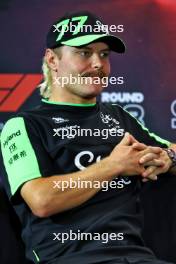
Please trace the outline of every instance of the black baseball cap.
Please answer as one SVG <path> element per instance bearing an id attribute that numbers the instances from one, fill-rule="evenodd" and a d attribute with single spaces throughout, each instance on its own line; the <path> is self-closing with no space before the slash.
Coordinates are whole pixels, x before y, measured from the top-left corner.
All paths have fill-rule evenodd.
<path id="1" fill-rule="evenodd" d="M 47 35 L 46 42 L 46 46 L 53 49 L 63 45 L 77 47 L 81 47 L 89 44 L 95 42 L 104 42 L 109 46 L 110 50 L 114 51 L 118 53 L 125 53 L 125 45 L 119 37 L 109 34 L 107 26 L 97 17 L 93 14 L 87 11 L 78 11 L 80 12 L 68 13 L 66 14 L 58 20 L 53 23 Z"/>

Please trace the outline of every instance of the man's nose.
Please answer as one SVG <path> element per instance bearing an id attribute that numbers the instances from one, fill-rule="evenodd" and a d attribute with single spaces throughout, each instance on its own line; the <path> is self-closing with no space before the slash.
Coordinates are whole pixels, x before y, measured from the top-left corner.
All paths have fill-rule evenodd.
<path id="1" fill-rule="evenodd" d="M 103 67 L 102 59 L 98 56 L 100 55 L 94 54 L 92 58 L 92 68 L 97 70 L 98 69 L 102 69 Z"/>

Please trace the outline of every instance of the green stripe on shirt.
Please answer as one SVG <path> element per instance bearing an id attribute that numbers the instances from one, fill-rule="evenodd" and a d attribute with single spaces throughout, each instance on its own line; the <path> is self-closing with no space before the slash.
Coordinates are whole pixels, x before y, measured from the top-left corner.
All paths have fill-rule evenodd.
<path id="1" fill-rule="evenodd" d="M 162 144 L 168 145 L 167 146 L 168 148 L 171 144 L 172 143 L 160 137 L 154 133 L 149 132 L 149 130 L 138 121 L 137 121 L 142 128 L 142 129 L 148 133 L 150 137 L 154 138 L 156 141 Z"/>
<path id="2" fill-rule="evenodd" d="M 138 119 L 137 119 L 129 112 L 125 109 L 122 109 L 129 114 L 132 118 L 134 118 L 144 131 L 146 131 L 150 137 L 154 138 L 156 141 L 162 144 L 165 144 L 168 148 L 171 144 L 171 142 L 160 137 L 154 133 L 152 133 L 147 129 L 149 128 L 147 128 L 138 121 Z"/>

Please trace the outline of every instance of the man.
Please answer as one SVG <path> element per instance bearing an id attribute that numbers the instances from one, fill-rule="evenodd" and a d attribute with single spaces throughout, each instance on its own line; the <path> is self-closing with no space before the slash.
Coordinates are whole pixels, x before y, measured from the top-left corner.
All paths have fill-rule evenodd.
<path id="1" fill-rule="evenodd" d="M 139 201 L 139 192 L 142 182 L 150 180 L 157 180 L 158 175 L 171 170 L 175 173 L 176 160 L 175 155 L 176 145 L 151 134 L 144 128 L 131 116 L 118 105 L 103 104 L 96 102 L 96 97 L 103 89 L 103 78 L 108 77 L 110 72 L 109 54 L 110 50 L 120 53 L 125 51 L 124 43 L 118 38 L 104 31 L 101 21 L 89 12 L 78 12 L 66 15 L 53 24 L 47 36 L 47 47 L 43 63 L 44 81 L 41 85 L 41 94 L 45 98 L 37 109 L 20 113 L 6 123 L 1 136 L 1 145 L 5 169 L 6 169 L 5 186 L 10 199 L 21 220 L 23 227 L 22 237 L 25 242 L 27 257 L 37 263 L 59 264 L 76 263 L 142 263 L 159 264 L 167 262 L 157 260 L 152 252 L 145 247 L 141 234 L 141 213 Z M 75 82 L 71 82 L 71 77 Z"/>

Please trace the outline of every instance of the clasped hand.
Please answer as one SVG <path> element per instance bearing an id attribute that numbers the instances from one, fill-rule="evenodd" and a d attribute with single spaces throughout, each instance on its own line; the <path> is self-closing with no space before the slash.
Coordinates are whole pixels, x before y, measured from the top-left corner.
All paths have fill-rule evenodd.
<path id="1" fill-rule="evenodd" d="M 139 160 L 139 164 L 144 167 L 145 170 L 143 171 L 141 175 L 142 177 L 142 181 L 145 182 L 149 180 L 156 180 L 158 179 L 158 175 L 164 173 L 168 171 L 171 165 L 171 161 L 167 154 L 167 153 L 164 149 L 160 148 L 156 148 L 159 150 L 153 152 L 153 147 L 149 146 L 146 145 L 138 142 L 134 142 L 132 145 L 133 148 L 139 151 L 141 151 L 147 149 L 150 151 L 148 153 L 143 155 Z"/>
<path id="2" fill-rule="evenodd" d="M 144 144 L 139 142 L 131 135 L 127 132 L 119 144 L 114 148 L 109 157 L 110 163 L 113 169 L 117 170 L 120 175 L 129 176 L 138 175 L 142 177 L 143 182 L 150 180 L 157 180 L 157 176 L 168 171 L 171 166 L 171 161 L 166 151 L 160 147 L 148 146 Z"/>

